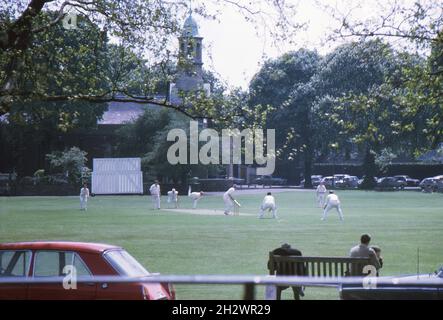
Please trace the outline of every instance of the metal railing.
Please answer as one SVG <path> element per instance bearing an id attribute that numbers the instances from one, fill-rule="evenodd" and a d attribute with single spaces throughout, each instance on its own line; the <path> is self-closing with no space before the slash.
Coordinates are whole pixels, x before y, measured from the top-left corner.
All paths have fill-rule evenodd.
<path id="1" fill-rule="evenodd" d="M 422 277 L 386 277 L 382 278 L 372 277 L 334 277 L 336 278 L 289 276 L 251 275 L 152 275 L 144 277 L 99 276 L 79 276 L 75 279 L 77 283 L 95 283 L 99 284 L 108 283 L 161 283 L 184 284 L 204 284 L 227 285 L 240 285 L 244 286 L 244 293 L 243 298 L 246 300 L 255 300 L 255 287 L 259 285 L 317 287 L 339 288 L 343 285 L 354 285 L 361 286 L 369 290 L 380 286 L 403 287 L 408 286 L 429 288 L 438 285 L 443 287 L 443 279 L 431 277 L 423 279 Z M 0 277 L 0 284 L 47 284 L 51 283 L 58 284 L 62 284 L 66 280 L 66 276 L 58 277 Z"/>

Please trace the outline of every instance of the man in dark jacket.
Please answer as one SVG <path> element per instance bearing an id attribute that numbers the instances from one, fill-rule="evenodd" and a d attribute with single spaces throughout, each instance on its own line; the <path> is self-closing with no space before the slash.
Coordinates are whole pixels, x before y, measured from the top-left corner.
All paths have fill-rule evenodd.
<path id="1" fill-rule="evenodd" d="M 273 255 L 284 256 L 302 256 L 302 252 L 297 249 L 291 247 L 289 244 L 285 243 L 280 247 L 273 250 L 272 253 Z M 289 276 L 292 275 L 296 275 L 301 276 L 305 274 L 305 270 L 304 265 L 301 264 L 296 267 L 296 270 L 292 270 L 284 274 L 278 271 L 277 270 L 277 275 L 285 275 Z M 295 300 L 300 300 L 300 296 L 304 296 L 303 289 L 302 287 L 292 286 L 293 291 Z M 277 300 L 281 300 L 281 292 L 290 286 L 277 286 Z"/>

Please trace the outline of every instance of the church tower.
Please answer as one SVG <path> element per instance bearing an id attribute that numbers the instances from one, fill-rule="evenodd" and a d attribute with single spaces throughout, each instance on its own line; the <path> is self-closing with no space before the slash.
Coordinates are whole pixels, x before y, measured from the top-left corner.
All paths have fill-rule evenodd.
<path id="1" fill-rule="evenodd" d="M 198 25 L 190 13 L 184 23 L 182 34 L 179 38 L 179 55 L 177 69 L 177 76 L 175 82 L 170 84 L 169 100 L 173 103 L 179 103 L 180 99 L 178 95 L 180 91 L 187 93 L 193 91 L 204 90 L 209 95 L 209 84 L 205 84 L 203 80 L 202 39 L 204 38 L 199 35 Z"/>

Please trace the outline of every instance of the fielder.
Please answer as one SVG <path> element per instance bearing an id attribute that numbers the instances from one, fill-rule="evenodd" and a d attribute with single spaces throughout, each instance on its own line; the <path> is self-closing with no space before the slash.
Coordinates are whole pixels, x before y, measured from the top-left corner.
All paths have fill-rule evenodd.
<path id="1" fill-rule="evenodd" d="M 323 207 L 325 199 L 325 197 L 327 190 L 323 182 L 322 183 L 321 181 L 316 190 L 316 196 L 318 205 L 320 208 Z"/>
<path id="2" fill-rule="evenodd" d="M 198 201 L 203 197 L 204 193 L 205 192 L 199 191 L 201 192 L 191 192 L 191 187 L 190 185 L 188 191 L 188 195 L 193 201 L 193 209 L 196 209 Z"/>
<path id="3" fill-rule="evenodd" d="M 158 180 L 155 180 L 155 183 L 151 185 L 150 189 L 149 190 L 151 194 L 152 201 L 153 203 L 154 209 L 160 209 L 160 194 L 161 196 L 160 190 L 160 186 Z"/>
<path id="4" fill-rule="evenodd" d="M 327 195 L 326 200 L 325 202 L 323 216 L 321 220 L 323 221 L 326 219 L 328 211 L 329 211 L 334 208 L 337 210 L 341 221 L 343 221 L 343 215 L 340 204 L 340 201 L 337 195 L 332 191 L 330 191 L 328 197 Z"/>
<path id="5" fill-rule="evenodd" d="M 223 200 L 225 204 L 225 209 L 224 214 L 228 216 L 233 209 L 234 207 L 234 202 L 235 200 L 232 195 L 235 191 L 234 185 L 226 191 L 223 196 Z"/>
<path id="6" fill-rule="evenodd" d="M 83 186 L 80 191 L 80 210 L 88 211 L 87 210 L 87 202 L 90 195 L 89 190 L 86 183 L 84 183 Z"/>
<path id="7" fill-rule="evenodd" d="M 266 196 L 265 196 L 262 204 L 260 208 L 260 214 L 259 218 L 262 219 L 263 219 L 264 214 L 265 210 L 273 211 L 272 212 L 274 220 L 275 219 L 277 219 L 276 210 L 275 200 L 274 196 L 272 196 L 271 192 L 268 192 Z"/>
<path id="8" fill-rule="evenodd" d="M 172 203 L 174 204 L 174 208 L 178 209 L 178 191 L 174 190 L 176 189 L 174 187 L 172 190 L 167 192 L 168 197 L 167 201 L 168 203 Z"/>

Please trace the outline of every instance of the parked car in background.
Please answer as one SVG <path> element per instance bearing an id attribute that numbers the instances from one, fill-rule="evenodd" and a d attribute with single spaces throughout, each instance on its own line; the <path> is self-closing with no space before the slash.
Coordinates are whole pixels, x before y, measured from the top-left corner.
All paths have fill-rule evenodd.
<path id="1" fill-rule="evenodd" d="M 340 181 L 338 180 L 343 180 L 345 178 L 350 176 L 347 174 L 336 174 L 334 175 L 333 175 L 335 182 Z"/>
<path id="2" fill-rule="evenodd" d="M 358 186 L 358 182 L 359 180 L 357 176 L 347 176 L 342 179 L 335 182 L 335 186 L 338 188 L 351 188 L 351 189 L 359 187 Z"/>
<path id="3" fill-rule="evenodd" d="M 421 180 L 411 178 L 407 175 L 397 175 L 393 177 L 396 178 L 398 180 L 406 183 L 406 186 L 411 187 L 416 187 L 419 185 L 420 181 Z"/>
<path id="4" fill-rule="evenodd" d="M 327 187 L 336 187 L 337 182 L 338 183 L 340 184 L 345 178 L 349 178 L 350 176 L 346 174 L 336 174 L 332 176 L 325 177 L 321 180 L 325 185 Z"/>
<path id="5" fill-rule="evenodd" d="M 319 185 L 322 180 L 323 176 L 321 175 L 312 175 L 311 178 L 312 186 L 315 188 Z M 300 184 L 303 189 L 305 186 L 305 179 L 303 179 Z"/>
<path id="6" fill-rule="evenodd" d="M 431 274 L 413 275 L 394 277 L 378 277 L 376 285 L 372 287 L 365 287 L 361 284 L 342 284 L 339 289 L 340 297 L 343 300 L 443 300 L 443 267 L 438 272 Z"/>
<path id="7" fill-rule="evenodd" d="M 406 182 L 400 181 L 393 177 L 383 177 L 379 179 L 378 179 L 376 188 L 378 189 L 385 190 L 403 190 L 406 186 Z"/>
<path id="8" fill-rule="evenodd" d="M 420 183 L 419 186 L 422 190 L 428 191 L 432 191 L 434 192 L 438 190 L 440 185 L 443 183 L 443 175 L 438 175 L 440 176 L 431 177 L 423 179 Z"/>
<path id="9" fill-rule="evenodd" d="M 152 276 L 140 263 L 121 247 L 95 243 L 38 241 L 33 242 L 6 243 L 0 244 L 0 278 L 13 277 L 20 277 L 24 279 L 39 279 L 38 283 L 0 284 L 0 299 L 57 300 L 91 300 L 100 299 L 111 300 L 115 299 L 122 300 L 159 300 L 176 299 L 173 287 L 166 283 L 143 283 L 142 278 L 140 282 L 126 283 L 87 282 L 91 276 L 107 276 L 140 278 Z M 66 290 L 63 286 L 63 280 L 66 276 L 65 266 L 75 266 L 78 287 L 74 290 Z M 44 282 L 45 279 L 56 277 L 60 282 Z M 81 282 L 82 277 L 87 280 Z"/>
<path id="10" fill-rule="evenodd" d="M 253 183 L 260 185 L 266 186 L 267 185 L 271 186 L 274 185 L 281 185 L 279 186 L 286 185 L 287 183 L 287 179 L 276 177 L 271 176 L 267 175 L 257 177 L 254 181 L 253 179 Z"/>
<path id="11" fill-rule="evenodd" d="M 334 187 L 334 180 L 335 180 L 333 176 L 326 176 L 328 177 L 323 177 L 321 181 L 322 182 L 323 182 L 326 187 Z"/>

